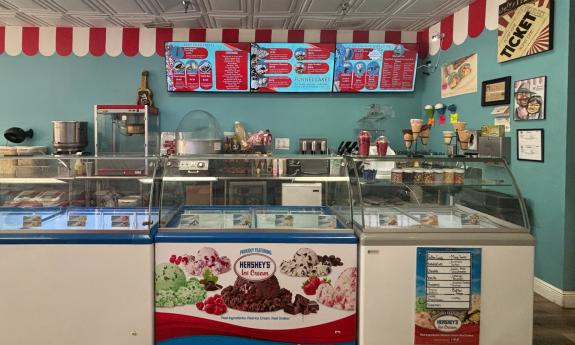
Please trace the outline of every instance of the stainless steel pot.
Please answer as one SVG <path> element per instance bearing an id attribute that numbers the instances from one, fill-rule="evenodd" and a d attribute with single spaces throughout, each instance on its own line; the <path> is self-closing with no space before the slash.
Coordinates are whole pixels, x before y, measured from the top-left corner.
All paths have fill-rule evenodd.
<path id="1" fill-rule="evenodd" d="M 81 152 L 88 144 L 87 130 L 88 122 L 80 121 L 52 121 L 53 132 L 53 148 L 56 153 L 74 153 Z"/>

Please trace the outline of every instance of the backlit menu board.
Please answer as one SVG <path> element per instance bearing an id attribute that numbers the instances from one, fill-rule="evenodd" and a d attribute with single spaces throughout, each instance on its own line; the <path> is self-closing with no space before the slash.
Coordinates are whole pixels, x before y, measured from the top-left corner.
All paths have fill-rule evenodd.
<path id="1" fill-rule="evenodd" d="M 205 92 L 215 91 L 220 92 L 249 92 L 249 43 L 217 43 L 195 42 L 166 42 L 166 72 L 168 91 Z"/>
<path id="2" fill-rule="evenodd" d="M 333 73 L 335 44 L 286 43 L 251 43 L 250 70 L 251 75 L 250 88 L 251 92 L 331 92 L 333 81 Z"/>
<path id="3" fill-rule="evenodd" d="M 412 45 L 392 44 L 377 44 L 367 43 L 363 44 L 351 43 L 336 44 L 336 50 L 333 92 L 409 92 L 414 90 L 417 61 L 418 56 L 416 46 Z"/>

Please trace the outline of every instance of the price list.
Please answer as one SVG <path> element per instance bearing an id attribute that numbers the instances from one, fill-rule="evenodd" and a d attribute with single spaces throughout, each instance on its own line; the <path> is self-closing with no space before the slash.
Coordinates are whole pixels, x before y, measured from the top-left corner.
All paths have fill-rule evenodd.
<path id="1" fill-rule="evenodd" d="M 426 262 L 426 297 L 427 309 L 469 309 L 471 298 L 472 254 L 469 252 L 430 252 L 427 253 Z"/>

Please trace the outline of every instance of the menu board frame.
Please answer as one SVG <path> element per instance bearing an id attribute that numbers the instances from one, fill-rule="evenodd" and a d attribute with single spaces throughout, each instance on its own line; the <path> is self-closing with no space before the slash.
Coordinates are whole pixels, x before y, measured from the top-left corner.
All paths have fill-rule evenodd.
<path id="1" fill-rule="evenodd" d="M 165 74 L 167 91 L 175 93 L 249 93 L 250 81 L 249 56 L 250 42 L 235 42 L 231 43 L 219 42 L 202 42 L 180 41 L 167 41 L 165 44 Z M 232 89 L 228 90 L 220 89 L 218 84 L 223 81 L 217 78 L 218 72 L 217 63 L 217 59 L 226 59 L 222 55 L 235 50 L 244 50 L 246 54 L 245 59 L 245 75 L 241 76 L 245 79 L 246 87 L 240 90 Z M 179 75 L 178 78 L 181 83 L 183 78 L 185 84 L 192 82 L 195 87 L 187 88 L 183 89 L 173 85 L 174 81 L 170 75 L 171 71 L 169 62 L 172 57 L 171 50 L 173 45 L 187 45 L 189 49 L 206 50 L 195 57 L 190 57 L 189 59 L 179 58 L 183 60 L 191 60 L 182 65 L 183 75 Z M 209 65 L 209 73 L 202 74 L 200 70 L 204 64 Z M 190 77 L 187 73 L 189 68 L 194 70 L 197 74 L 196 78 Z M 215 56 L 209 56 L 210 53 Z M 171 80 L 172 86 L 169 85 Z M 207 88 L 208 84 L 211 87 Z M 223 49 L 216 49 L 220 47 Z"/>
<path id="2" fill-rule="evenodd" d="M 336 54 L 334 64 L 334 73 L 332 93 L 406 93 L 415 91 L 415 87 L 418 61 L 419 57 L 417 44 L 401 43 L 337 43 L 336 48 Z M 385 59 L 390 57 L 395 58 L 401 72 L 404 70 L 406 65 L 401 65 L 401 60 L 408 61 L 413 61 L 413 65 L 408 67 L 413 68 L 411 88 L 396 88 L 398 89 L 389 88 L 383 89 L 383 82 L 384 78 L 392 79 L 397 71 L 393 68 L 390 70 L 385 63 Z M 349 68 L 348 74 L 337 76 L 341 69 Z M 341 83 L 344 75 L 346 84 L 350 84 L 342 88 Z M 408 52 L 416 54 L 408 57 L 404 55 Z M 339 63 L 340 59 L 344 61 L 340 67 Z M 355 64 L 346 61 L 357 61 Z M 361 89 L 357 89 L 358 85 L 362 85 Z M 366 86 L 371 83 L 371 87 Z"/>
<path id="3" fill-rule="evenodd" d="M 290 79 L 290 85 L 284 88 L 291 88 L 291 83 L 297 75 L 306 75 L 310 77 L 316 75 L 323 75 L 329 79 L 323 86 L 326 90 L 315 90 L 312 85 L 308 90 L 305 87 L 300 90 L 290 90 L 282 91 L 282 87 L 272 88 L 262 87 L 262 91 L 256 91 L 252 84 L 250 84 L 250 93 L 260 93 L 264 94 L 275 93 L 293 94 L 294 93 L 312 93 L 317 94 L 328 93 L 332 93 L 333 85 L 336 43 L 313 43 L 305 42 L 295 43 L 287 42 L 283 43 L 279 42 L 251 42 L 250 75 L 250 83 L 253 83 L 252 78 L 262 80 L 258 76 L 257 66 L 264 66 L 270 70 L 275 68 L 279 73 L 268 72 L 269 78 L 280 78 L 284 80 Z M 306 73 L 307 68 L 316 68 L 316 73 Z M 327 49 L 330 55 L 327 59 L 320 55 L 324 54 Z M 262 51 L 267 51 L 266 56 L 258 57 L 258 54 Z M 319 68 L 325 68 L 327 64 L 328 71 L 322 74 Z M 314 52 L 314 48 L 320 48 L 315 50 L 315 58 L 309 55 Z M 290 65 L 289 72 L 286 67 L 286 65 Z M 265 78 L 267 73 L 260 74 Z M 299 66 L 301 69 L 301 73 L 297 71 Z"/>
<path id="4" fill-rule="evenodd" d="M 300 93 L 313 93 L 317 94 L 330 93 L 352 93 L 356 94 L 365 93 L 403 93 L 414 92 L 417 72 L 418 52 L 416 43 L 400 43 L 396 44 L 390 43 L 313 43 L 303 42 L 299 43 L 259 42 L 237 42 L 232 43 L 208 42 L 169 41 L 164 43 L 166 49 L 165 60 L 166 86 L 168 92 L 173 93 L 258 93 L 266 94 L 273 93 L 283 93 L 287 94 Z M 274 90 L 263 91 L 254 91 L 252 88 L 252 78 L 254 70 L 252 67 L 252 50 L 255 44 L 264 46 L 271 45 L 280 47 L 285 45 L 287 50 L 293 47 L 311 45 L 332 46 L 328 66 L 331 69 L 329 86 L 323 91 L 306 90 L 272 91 Z M 387 51 L 394 51 L 392 48 L 400 46 L 415 53 L 413 69 L 413 79 L 410 89 L 381 89 L 381 81 L 378 81 L 377 88 L 369 90 L 365 89 L 359 90 L 335 91 L 337 56 L 337 48 L 341 45 L 352 47 L 377 46 L 388 46 Z M 241 50 L 246 50 L 248 59 L 246 64 L 247 72 L 243 77 L 247 80 L 247 88 L 239 90 L 224 90 L 216 88 L 216 83 L 218 82 L 215 67 L 212 68 L 212 79 L 210 82 L 214 85 L 208 89 L 202 89 L 201 87 L 185 89 L 177 88 L 170 86 L 170 72 L 168 61 L 172 56 L 168 51 L 174 43 L 181 44 L 188 44 L 193 47 L 198 47 L 214 45 L 235 47 L 242 46 Z M 384 63 L 382 61 L 379 71 L 379 78 L 383 78 L 383 68 Z M 293 48 L 293 52 L 302 49 L 298 48 Z M 188 81 L 188 75 L 183 76 Z M 203 61 L 208 59 L 199 59 Z M 314 61 L 311 63 L 318 63 Z"/>

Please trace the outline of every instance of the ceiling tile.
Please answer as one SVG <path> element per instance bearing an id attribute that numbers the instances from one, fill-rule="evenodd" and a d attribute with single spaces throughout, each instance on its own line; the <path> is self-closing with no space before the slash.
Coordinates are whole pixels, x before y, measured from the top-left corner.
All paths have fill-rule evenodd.
<path id="1" fill-rule="evenodd" d="M 337 14 L 341 5 L 343 1 L 335 0 L 331 1 L 319 0 L 306 0 L 303 6 L 305 12 L 310 14 L 317 13 L 324 13 Z"/>
<path id="2" fill-rule="evenodd" d="M 353 13 L 371 13 L 369 14 L 378 13 L 388 13 L 400 2 L 404 2 L 406 1 L 394 0 L 362 0 L 355 5 L 355 9 Z"/>
<path id="3" fill-rule="evenodd" d="M 291 17 L 273 17 L 267 16 L 263 17 L 259 16 L 254 18 L 254 24 L 256 28 L 267 29 L 284 29 Z"/>
<path id="4" fill-rule="evenodd" d="M 243 28 L 245 25 L 245 21 L 247 21 L 247 17 L 245 16 L 211 16 L 213 19 L 215 23 L 217 28 Z"/>
<path id="5" fill-rule="evenodd" d="M 300 17 L 296 23 L 295 26 L 296 29 L 322 29 L 328 27 L 330 22 L 332 21 L 332 19 L 325 17 Z"/>
<path id="6" fill-rule="evenodd" d="M 204 0 L 204 5 L 205 3 L 206 8 L 210 13 L 215 12 L 247 12 L 246 5 L 246 0 Z"/>
<path id="7" fill-rule="evenodd" d="M 297 5 L 298 1 L 296 0 L 255 0 L 255 10 L 260 13 L 269 12 L 280 12 L 287 13 L 294 11 Z"/>
<path id="8" fill-rule="evenodd" d="M 145 13 L 141 7 L 138 4 L 136 0 L 107 0 L 106 3 L 117 13 L 131 14 L 132 13 Z M 99 2 L 104 2 L 104 0 L 99 0 Z"/>
<path id="9" fill-rule="evenodd" d="M 92 12 L 93 10 L 92 8 L 88 6 L 85 2 L 76 0 L 56 0 L 58 1 L 54 1 L 58 6 L 63 8 L 66 12 Z"/>

